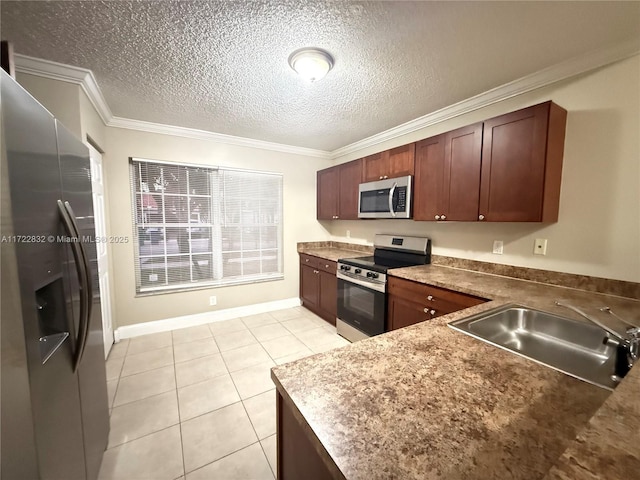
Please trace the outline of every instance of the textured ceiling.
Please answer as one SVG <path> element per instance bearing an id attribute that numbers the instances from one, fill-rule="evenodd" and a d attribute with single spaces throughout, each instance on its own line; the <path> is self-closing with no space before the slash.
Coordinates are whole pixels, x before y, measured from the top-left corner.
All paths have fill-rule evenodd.
<path id="1" fill-rule="evenodd" d="M 640 38 L 640 2 L 367 2 L 263 1 L 259 2 L 165 1 L 16 1 L 1 1 L 1 38 L 11 40 L 17 53 L 91 69 L 112 111 L 116 116 L 324 150 L 334 150 L 580 54 Z M 287 58 L 292 51 L 309 45 L 327 49 L 335 59 L 334 69 L 322 80 L 312 85 L 304 82 L 288 67 Z"/>

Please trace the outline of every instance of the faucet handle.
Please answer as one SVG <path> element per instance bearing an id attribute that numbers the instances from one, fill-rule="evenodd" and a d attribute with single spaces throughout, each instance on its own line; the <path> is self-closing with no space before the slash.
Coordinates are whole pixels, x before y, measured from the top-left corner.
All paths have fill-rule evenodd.
<path id="1" fill-rule="evenodd" d="M 629 336 L 635 339 L 640 339 L 640 327 L 631 327 L 633 328 L 629 328 L 626 332 Z"/>
<path id="2" fill-rule="evenodd" d="M 636 325 L 631 324 L 627 321 L 618 315 L 608 306 L 603 307 L 599 308 L 600 311 L 608 313 L 614 317 L 619 321 L 624 324 L 627 329 L 627 334 L 637 336 L 640 331 L 640 327 Z"/>

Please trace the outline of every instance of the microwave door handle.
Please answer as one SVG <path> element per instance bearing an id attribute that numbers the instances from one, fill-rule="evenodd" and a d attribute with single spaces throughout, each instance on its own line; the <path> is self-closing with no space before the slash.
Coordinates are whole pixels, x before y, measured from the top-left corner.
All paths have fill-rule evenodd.
<path id="1" fill-rule="evenodd" d="M 396 217 L 396 214 L 393 207 L 393 197 L 397 186 L 397 182 L 394 182 L 393 186 L 392 187 L 389 192 L 389 200 L 388 198 L 389 206 L 389 210 L 392 216 L 392 217 Z"/>

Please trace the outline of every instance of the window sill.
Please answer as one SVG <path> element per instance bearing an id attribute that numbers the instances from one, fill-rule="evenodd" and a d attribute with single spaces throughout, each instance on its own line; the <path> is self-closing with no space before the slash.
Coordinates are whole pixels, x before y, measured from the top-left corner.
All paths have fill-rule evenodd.
<path id="1" fill-rule="evenodd" d="M 226 280 L 224 281 L 199 284 L 195 284 L 194 286 L 189 286 L 183 285 L 174 287 L 168 287 L 160 289 L 136 292 L 135 298 L 187 292 L 233 286 L 247 285 L 284 280 L 284 274 L 280 274 L 264 278 L 250 279 Z"/>

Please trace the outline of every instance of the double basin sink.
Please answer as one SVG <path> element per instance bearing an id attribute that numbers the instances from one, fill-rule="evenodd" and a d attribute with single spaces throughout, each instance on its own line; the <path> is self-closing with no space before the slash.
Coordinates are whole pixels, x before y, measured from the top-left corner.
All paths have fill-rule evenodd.
<path id="1" fill-rule="evenodd" d="M 564 373 L 609 390 L 613 390 L 620 381 L 620 366 L 624 361 L 624 351 L 614 342 L 610 341 L 604 330 L 592 324 L 583 322 L 514 304 L 510 304 L 450 323 L 450 327 L 493 345 L 530 359 Z"/>

